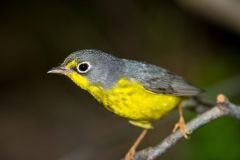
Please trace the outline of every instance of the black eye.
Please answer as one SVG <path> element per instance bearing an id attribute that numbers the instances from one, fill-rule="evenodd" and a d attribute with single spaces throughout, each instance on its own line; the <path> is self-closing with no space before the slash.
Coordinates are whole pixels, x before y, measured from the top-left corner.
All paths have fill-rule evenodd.
<path id="1" fill-rule="evenodd" d="M 86 73 L 89 69 L 90 68 L 90 64 L 87 62 L 84 62 L 80 63 L 77 67 L 78 72 L 82 73 Z"/>

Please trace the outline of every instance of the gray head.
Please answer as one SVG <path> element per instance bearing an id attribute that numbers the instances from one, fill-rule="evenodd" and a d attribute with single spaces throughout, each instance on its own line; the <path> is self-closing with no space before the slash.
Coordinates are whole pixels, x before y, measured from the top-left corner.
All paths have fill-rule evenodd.
<path id="1" fill-rule="evenodd" d="M 122 75 L 122 70 L 123 64 L 122 60 L 118 58 L 103 52 L 99 50 L 91 49 L 84 49 L 86 50 L 81 50 L 71 53 L 64 61 L 61 65 L 62 66 L 57 67 L 47 73 L 54 73 L 63 74 L 68 76 L 76 83 L 81 87 L 81 84 L 78 84 L 71 75 L 77 74 L 81 76 L 82 77 L 86 77 L 90 84 L 95 84 L 103 88 L 107 89 L 117 82 L 117 81 Z"/>
<path id="2" fill-rule="evenodd" d="M 47 73 L 53 73 L 64 74 L 70 78 L 78 85 L 82 88 L 88 90 L 90 85 L 96 85 L 102 88 L 107 89 L 111 88 L 115 84 L 117 83 L 120 78 L 125 77 L 131 80 L 134 80 L 142 83 L 146 89 L 152 92 L 160 94 L 160 93 L 176 95 L 181 96 L 194 96 L 200 94 L 201 90 L 193 85 L 183 78 L 163 68 L 153 65 L 142 62 L 118 58 L 103 52 L 99 50 L 89 49 L 87 50 L 82 50 L 74 52 L 68 56 L 62 64 L 62 65 L 51 70 Z"/>

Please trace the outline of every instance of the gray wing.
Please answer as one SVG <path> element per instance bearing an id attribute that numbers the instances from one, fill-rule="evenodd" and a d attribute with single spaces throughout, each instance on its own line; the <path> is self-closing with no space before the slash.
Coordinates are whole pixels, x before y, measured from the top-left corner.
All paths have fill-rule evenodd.
<path id="1" fill-rule="evenodd" d="M 191 84 L 186 80 L 184 78 L 177 75 L 168 71 L 161 77 L 149 78 L 149 79 L 145 81 L 145 88 L 155 93 L 159 93 L 170 94 L 180 96 L 194 96 L 198 95 L 203 91 Z"/>
<path id="2" fill-rule="evenodd" d="M 202 91 L 202 90 L 193 85 L 186 80 L 182 77 L 163 68 L 149 64 L 142 62 L 133 61 L 129 60 L 124 60 L 129 62 L 125 64 L 127 65 L 126 73 L 127 77 L 135 79 L 143 83 L 145 88 L 150 91 L 155 93 L 162 94 L 160 93 L 180 96 L 194 96 L 199 95 Z"/>

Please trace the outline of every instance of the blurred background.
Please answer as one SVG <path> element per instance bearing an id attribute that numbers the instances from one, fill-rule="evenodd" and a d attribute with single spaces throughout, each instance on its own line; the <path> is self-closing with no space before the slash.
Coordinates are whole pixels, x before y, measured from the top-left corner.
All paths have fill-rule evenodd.
<path id="1" fill-rule="evenodd" d="M 190 82 L 208 91 L 201 96 L 213 101 L 219 92 L 226 94 L 233 103 L 240 105 L 240 8 L 240 1 L 234 0 L 191 1 L 179 0 L 157 0 L 145 1 L 141 0 L 123 1 L 91 0 L 87 1 L 71 0 L 60 0 L 26 1 L 5 0 L 0 2 L 0 46 L 1 50 L 0 67 L 0 160 L 80 160 L 116 160 L 122 158 L 142 130 L 130 124 L 125 120 L 108 112 L 102 107 L 85 91 L 81 90 L 72 82 L 68 78 L 63 76 L 46 74 L 47 71 L 63 62 L 64 58 L 74 51 L 89 48 L 99 49 L 119 57 L 144 61 L 161 66 L 187 78 Z M 190 140 L 183 140 L 160 157 L 158 160 L 169 159 L 199 160 L 206 159 L 222 159 L 235 160 L 240 158 L 240 121 L 230 117 L 223 117 L 203 127 L 192 134 Z M 178 119 L 178 114 L 175 110 L 171 115 L 155 123 L 155 129 L 150 131 L 142 142 L 138 149 L 154 146 L 170 133 Z M 189 111 L 184 111 L 185 119 L 189 121 L 198 115 Z"/>

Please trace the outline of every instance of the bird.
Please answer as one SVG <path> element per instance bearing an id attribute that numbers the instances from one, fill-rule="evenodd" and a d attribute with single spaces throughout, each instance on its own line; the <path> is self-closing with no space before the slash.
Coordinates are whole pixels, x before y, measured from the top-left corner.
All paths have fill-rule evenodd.
<path id="1" fill-rule="evenodd" d="M 82 89 L 87 91 L 107 110 L 129 121 L 133 125 L 143 128 L 142 132 L 125 156 L 126 160 L 132 159 L 135 153 L 137 147 L 149 129 L 153 129 L 152 122 L 157 121 L 171 113 L 176 108 L 178 108 L 180 117 L 178 122 L 174 126 L 173 133 L 178 129 L 186 139 L 191 132 L 187 130 L 183 116 L 181 103 L 186 99 L 196 96 L 202 93 L 202 89 L 198 88 L 182 77 L 164 68 L 144 62 L 120 58 L 96 49 L 84 49 L 71 53 L 60 66 L 52 68 L 52 69 L 46 73 L 52 73 L 64 75 L 68 77 L 78 86 Z"/>

